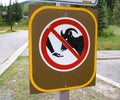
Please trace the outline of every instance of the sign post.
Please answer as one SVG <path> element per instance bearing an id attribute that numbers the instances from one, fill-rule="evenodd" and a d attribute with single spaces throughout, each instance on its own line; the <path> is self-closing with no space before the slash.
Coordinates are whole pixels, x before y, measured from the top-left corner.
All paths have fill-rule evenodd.
<path id="1" fill-rule="evenodd" d="M 74 89 L 81 88 L 89 86 L 95 86 L 96 65 L 97 33 L 97 27 L 96 10 L 92 9 L 89 10 L 84 8 L 63 7 L 59 7 L 47 6 L 41 7 L 33 5 L 31 5 L 30 8 L 29 32 L 30 34 L 29 36 L 30 50 L 30 91 L 33 95 L 33 93 L 44 92 L 53 92 L 64 91 L 59 94 L 59 95 L 69 90 Z"/>
<path id="2" fill-rule="evenodd" d="M 57 93 L 56 94 L 55 100 L 69 100 L 69 90 L 65 91 L 61 91 Z"/>
<path id="3" fill-rule="evenodd" d="M 69 100 L 69 90 L 65 90 L 67 91 L 61 91 L 56 93 L 55 100 Z M 60 3 L 56 3 L 56 6 L 64 6 L 64 4 Z M 65 6 L 70 6 L 70 4 L 65 4 Z"/>

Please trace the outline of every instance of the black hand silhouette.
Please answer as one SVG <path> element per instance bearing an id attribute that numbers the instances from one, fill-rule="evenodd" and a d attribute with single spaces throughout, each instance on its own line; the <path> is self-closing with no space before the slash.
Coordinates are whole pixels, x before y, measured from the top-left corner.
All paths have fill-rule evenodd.
<path id="1" fill-rule="evenodd" d="M 51 54 L 57 57 L 62 57 L 64 56 L 58 53 L 54 52 L 55 53 Z"/>

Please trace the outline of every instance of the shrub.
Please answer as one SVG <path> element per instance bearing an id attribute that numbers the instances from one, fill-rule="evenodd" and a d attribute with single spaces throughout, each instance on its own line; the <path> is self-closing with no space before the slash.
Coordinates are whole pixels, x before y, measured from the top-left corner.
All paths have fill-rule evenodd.
<path id="1" fill-rule="evenodd" d="M 120 25 L 120 4 L 116 5 L 118 6 L 115 6 L 113 13 L 114 14 L 113 17 L 116 25 Z"/>
<path id="2" fill-rule="evenodd" d="M 110 28 L 106 28 L 108 29 L 103 29 L 102 36 L 106 37 L 113 36 L 114 30 Z"/>
<path id="3" fill-rule="evenodd" d="M 108 29 L 103 29 L 103 30 L 100 34 L 100 36 L 107 37 L 113 36 L 114 30 L 110 28 L 106 28 Z"/>

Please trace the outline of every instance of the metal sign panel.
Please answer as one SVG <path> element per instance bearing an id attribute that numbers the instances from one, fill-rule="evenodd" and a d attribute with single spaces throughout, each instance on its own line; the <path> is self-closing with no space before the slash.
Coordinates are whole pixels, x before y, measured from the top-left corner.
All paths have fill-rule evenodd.
<path id="1" fill-rule="evenodd" d="M 96 10 L 89 10 L 84 8 L 62 7 L 58 7 L 48 6 L 40 7 L 35 5 L 31 5 L 30 8 L 29 30 L 29 34 L 30 60 L 30 71 L 31 93 L 44 92 L 51 92 L 67 90 L 86 87 L 87 86 L 91 86 L 95 85 L 96 65 L 97 34 L 97 25 L 96 14 Z"/>
<path id="2" fill-rule="evenodd" d="M 95 6 L 98 2 L 98 0 L 41 0 L 39 1 L 46 2 L 55 2 L 58 3 L 56 2 L 61 3 L 71 4 L 82 5 Z"/>
<path id="3" fill-rule="evenodd" d="M 47 25 L 43 31 L 41 35 L 39 43 L 40 45 L 39 51 L 40 49 L 40 54 L 42 58 L 47 65 L 54 70 L 62 72 L 68 72 L 74 70 L 79 67 L 83 63 L 87 56 L 89 52 L 90 46 L 90 41 L 89 36 L 87 30 L 83 24 L 76 20 L 72 18 L 68 17 L 61 17 L 54 20 Z M 71 35 L 71 38 L 68 37 Z M 71 33 L 70 35 L 68 34 Z M 85 38 L 85 42 L 84 40 Z"/>

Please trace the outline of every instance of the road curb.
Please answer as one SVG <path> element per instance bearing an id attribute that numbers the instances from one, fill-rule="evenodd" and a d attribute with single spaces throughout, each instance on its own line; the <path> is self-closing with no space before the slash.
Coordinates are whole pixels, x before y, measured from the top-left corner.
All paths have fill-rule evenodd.
<path id="1" fill-rule="evenodd" d="M 120 89 L 120 83 L 114 81 L 103 76 L 98 74 L 96 74 L 96 77 L 112 85 Z"/>
<path id="2" fill-rule="evenodd" d="M 9 67 L 19 56 L 28 46 L 28 40 L 24 45 L 19 48 L 8 60 L 0 66 L 0 75 L 2 75 L 4 71 L 8 68 L 9 68 Z"/>

